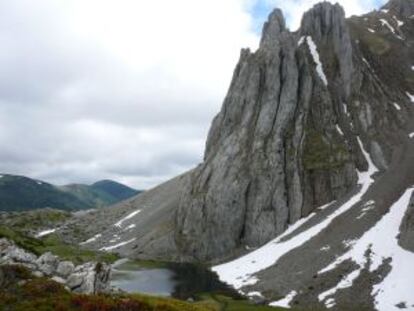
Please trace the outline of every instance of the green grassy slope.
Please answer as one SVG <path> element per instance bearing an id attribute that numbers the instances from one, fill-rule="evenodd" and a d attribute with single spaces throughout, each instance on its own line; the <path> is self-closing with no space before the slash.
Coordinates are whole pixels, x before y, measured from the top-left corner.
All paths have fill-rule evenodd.
<path id="1" fill-rule="evenodd" d="M 69 193 L 61 191 L 60 189 L 48 183 L 42 182 L 22 176 L 7 175 L 3 175 L 0 179 L 0 210 L 5 211 L 19 211 L 50 207 L 65 210 L 73 210 L 86 208 L 90 208 L 92 206 L 85 206 L 85 204 L 75 196 Z"/>
<path id="2" fill-rule="evenodd" d="M 69 211 L 102 207 L 111 205 L 138 194 L 140 192 L 121 184 L 107 180 L 98 182 L 92 185 L 75 184 L 58 187 L 48 183 L 22 176 L 0 174 L 0 211 L 24 211 L 36 209 L 42 209 L 47 207 Z"/>

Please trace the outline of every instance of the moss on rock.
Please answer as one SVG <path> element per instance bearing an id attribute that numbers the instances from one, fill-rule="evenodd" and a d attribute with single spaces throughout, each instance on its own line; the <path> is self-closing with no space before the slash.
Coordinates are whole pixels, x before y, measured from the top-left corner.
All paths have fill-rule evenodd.
<path id="1" fill-rule="evenodd" d="M 324 138 L 323 134 L 314 129 L 308 128 L 306 131 L 306 135 L 303 153 L 303 164 L 306 170 L 333 170 L 342 167 L 346 162 L 349 154 L 345 145 L 339 142 L 328 142 L 328 140 Z"/>

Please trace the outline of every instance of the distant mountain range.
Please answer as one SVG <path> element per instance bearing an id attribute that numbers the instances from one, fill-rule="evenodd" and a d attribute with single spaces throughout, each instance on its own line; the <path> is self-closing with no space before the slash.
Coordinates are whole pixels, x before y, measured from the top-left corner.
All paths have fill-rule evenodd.
<path id="1" fill-rule="evenodd" d="M 103 207 L 114 204 L 138 194 L 141 192 L 119 183 L 109 180 L 105 180 L 99 181 L 91 185 L 79 184 L 73 184 L 62 186 L 56 186 L 46 182 L 29 178 L 24 176 L 20 176 L 5 174 L 0 174 L 0 211 L 19 211 L 43 208 L 52 208 L 66 210 L 78 210 Z"/>

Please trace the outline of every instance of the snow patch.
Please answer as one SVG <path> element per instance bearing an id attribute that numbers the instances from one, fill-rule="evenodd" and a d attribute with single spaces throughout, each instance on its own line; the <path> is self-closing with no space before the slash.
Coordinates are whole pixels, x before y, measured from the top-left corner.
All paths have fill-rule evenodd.
<path id="1" fill-rule="evenodd" d="M 413 95 L 407 91 L 406 94 L 409 98 L 411 102 L 413 102 L 414 104 L 414 95 Z"/>
<path id="2" fill-rule="evenodd" d="M 113 225 L 117 227 L 122 227 L 123 222 L 125 222 L 125 221 L 130 219 L 136 215 L 141 212 L 141 210 L 137 210 L 133 212 L 128 215 Z"/>
<path id="3" fill-rule="evenodd" d="M 326 305 L 327 308 L 331 308 L 335 306 L 336 304 L 335 300 L 330 298 L 330 299 L 327 300 L 325 305 Z"/>
<path id="4" fill-rule="evenodd" d="M 371 28 L 367 28 L 368 31 L 372 33 L 373 33 L 377 32 L 375 30 Z"/>
<path id="5" fill-rule="evenodd" d="M 333 204 L 337 202 L 336 201 L 335 199 L 334 201 L 332 201 L 329 203 L 328 203 L 325 205 L 318 208 L 316 209 L 320 211 L 323 210 L 325 210 L 326 209 Z"/>
<path id="6" fill-rule="evenodd" d="M 323 301 L 325 301 L 325 307 L 329 308 L 333 307 L 336 303 L 335 304 L 335 299 L 332 297 L 326 300 L 327 301 L 324 300 L 328 297 L 333 296 L 338 290 L 347 288 L 351 287 L 354 281 L 359 275 L 359 270 L 355 270 L 349 274 L 344 277 L 335 287 L 322 293 L 318 296 L 318 300 L 322 302 Z"/>
<path id="7" fill-rule="evenodd" d="M 137 239 L 135 238 L 133 238 L 127 241 L 122 242 L 115 245 L 104 247 L 103 247 L 99 250 L 104 251 L 109 251 L 117 248 L 128 244 L 131 243 Z"/>
<path id="8" fill-rule="evenodd" d="M 343 136 L 344 136 L 344 134 L 340 127 L 338 126 L 340 125 L 336 125 L 336 128 L 340 135 Z"/>
<path id="9" fill-rule="evenodd" d="M 404 25 L 404 22 L 403 22 L 396 18 L 398 17 L 394 16 L 393 17 L 394 19 L 397 23 L 398 27 L 400 27 Z"/>
<path id="10" fill-rule="evenodd" d="M 394 28 L 390 25 L 388 21 L 384 19 L 380 19 L 380 21 L 382 24 L 382 25 L 387 27 L 398 39 L 403 40 L 403 38 L 396 33 Z"/>
<path id="11" fill-rule="evenodd" d="M 310 51 L 315 62 L 317 66 L 316 69 L 319 76 L 327 87 L 328 83 L 325 73 L 324 74 L 322 63 L 321 64 L 319 53 L 318 53 L 316 45 L 313 40 L 311 36 L 308 36 L 307 38 L 307 42 L 310 49 Z"/>
<path id="12" fill-rule="evenodd" d="M 337 286 L 326 292 L 321 294 L 318 298 L 322 301 L 328 297 L 333 296 L 339 289 L 351 286 L 354 280 L 359 276 L 362 269 L 370 262 L 369 270 L 373 272 L 382 264 L 384 260 L 390 258 L 391 270 L 381 283 L 374 285 L 372 294 L 375 298 L 375 304 L 378 311 L 395 311 L 400 310 L 396 305 L 404 301 L 408 305 L 414 306 L 414 297 L 412 293 L 411 280 L 410 276 L 414 275 L 414 253 L 405 250 L 399 246 L 398 242 L 399 228 L 409 204 L 410 199 L 414 192 L 414 188 L 410 188 L 392 205 L 389 212 L 383 216 L 381 220 L 361 237 L 357 242 L 348 252 L 341 256 L 326 268 L 319 272 L 320 274 L 334 269 L 341 263 L 347 260 L 352 260 L 360 267 L 339 282 Z M 370 253 L 370 258 L 365 257 L 368 250 Z"/>
<path id="13" fill-rule="evenodd" d="M 323 247 L 319 250 L 322 251 L 324 251 L 325 252 L 330 250 L 332 248 L 328 245 Z"/>
<path id="14" fill-rule="evenodd" d="M 103 235 L 101 234 L 96 234 L 96 235 L 89 239 L 85 241 L 80 243 L 80 245 L 83 245 L 94 242 L 95 241 Z"/>
<path id="15" fill-rule="evenodd" d="M 55 232 L 58 229 L 56 228 L 52 229 L 50 229 L 42 231 L 36 234 L 35 237 L 38 238 L 48 235 Z"/>
<path id="16" fill-rule="evenodd" d="M 121 239 L 121 238 L 118 234 L 114 234 L 113 237 L 114 238 L 110 240 L 109 243 L 114 243 Z"/>
<path id="17" fill-rule="evenodd" d="M 306 37 L 304 36 L 302 36 L 298 42 L 298 46 L 301 46 L 303 44 Z"/>
<path id="18" fill-rule="evenodd" d="M 364 217 L 367 213 L 369 211 L 375 208 L 375 201 L 373 200 L 371 200 L 369 201 L 363 205 L 363 207 L 361 211 L 361 214 L 356 218 L 359 219 L 360 219 Z"/>
<path id="19" fill-rule="evenodd" d="M 312 218 L 314 214 L 309 215 L 308 217 L 299 221 L 293 225 L 284 233 L 279 237 L 252 252 L 230 262 L 213 267 L 212 270 L 218 274 L 220 280 L 238 289 L 244 286 L 256 284 L 259 281 L 255 274 L 260 271 L 270 267 L 277 263 L 280 258 L 294 249 L 299 247 L 317 235 L 331 224 L 333 220 L 350 209 L 357 203 L 358 203 L 374 181 L 371 176 L 378 171 L 371 159 L 367 151 L 365 150 L 359 137 L 358 136 L 357 140 L 368 164 L 368 172 L 358 172 L 358 182 L 361 186 L 360 191 L 318 224 L 300 233 L 286 241 L 281 240 Z"/>
<path id="20" fill-rule="evenodd" d="M 414 132 L 412 134 L 411 132 L 408 136 L 410 137 L 408 138 L 414 138 Z"/>
<path id="21" fill-rule="evenodd" d="M 290 303 L 294 298 L 297 294 L 297 292 L 296 291 L 292 291 L 284 298 L 280 300 L 273 302 L 270 303 L 269 306 L 276 307 L 281 307 L 288 308 L 290 307 Z"/>
<path id="22" fill-rule="evenodd" d="M 128 226 L 123 230 L 125 231 L 130 230 L 136 227 L 136 224 L 132 224 Z"/>
<path id="23" fill-rule="evenodd" d="M 348 248 L 352 247 L 356 242 L 356 240 L 348 239 L 349 240 L 345 240 L 342 242 L 345 247 Z"/>
<path id="24" fill-rule="evenodd" d="M 383 9 L 380 11 L 386 14 L 390 11 L 387 9 Z"/>
<path id="25" fill-rule="evenodd" d="M 398 104 L 394 102 L 393 104 L 395 108 L 399 111 L 401 110 L 401 108 Z"/>
<path id="26" fill-rule="evenodd" d="M 250 292 L 246 295 L 249 297 L 259 297 L 263 298 L 263 296 L 260 292 L 256 291 L 252 291 L 254 292 Z"/>

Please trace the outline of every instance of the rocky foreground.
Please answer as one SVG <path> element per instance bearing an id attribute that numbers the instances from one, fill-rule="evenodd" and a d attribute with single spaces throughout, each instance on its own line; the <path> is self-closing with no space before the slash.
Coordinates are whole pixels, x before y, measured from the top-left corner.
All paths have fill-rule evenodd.
<path id="1" fill-rule="evenodd" d="M 111 265 L 101 262 L 92 262 L 76 265 L 71 261 L 63 260 L 49 252 L 44 253 L 38 256 L 6 238 L 0 238 L 0 311 L 92 311 L 189 311 L 223 311 L 227 310 L 250 311 L 271 311 L 275 309 L 255 305 L 246 300 L 236 300 L 219 294 L 209 296 L 203 293 L 188 302 L 167 298 L 142 295 L 138 293 L 134 294 L 128 294 L 110 286 L 111 270 Z"/>
<path id="2" fill-rule="evenodd" d="M 35 277 L 47 277 L 62 285 L 69 290 L 76 293 L 90 294 L 103 293 L 108 293 L 114 290 L 110 285 L 111 266 L 102 262 L 89 262 L 76 266 L 72 261 L 65 261 L 54 255 L 50 252 L 46 252 L 40 256 L 38 256 L 18 246 L 13 241 L 3 238 L 0 241 L 0 265 L 18 265 L 28 268 Z"/>

